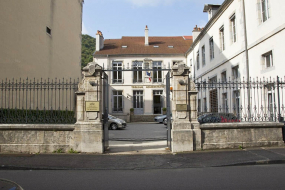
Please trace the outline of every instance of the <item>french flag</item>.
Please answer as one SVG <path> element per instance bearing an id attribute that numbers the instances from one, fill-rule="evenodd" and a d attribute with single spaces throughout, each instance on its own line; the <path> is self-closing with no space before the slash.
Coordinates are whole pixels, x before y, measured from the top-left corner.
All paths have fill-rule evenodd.
<path id="1" fill-rule="evenodd" d="M 151 75 L 150 71 L 146 71 L 147 76 L 149 77 L 149 81 L 151 82 Z"/>

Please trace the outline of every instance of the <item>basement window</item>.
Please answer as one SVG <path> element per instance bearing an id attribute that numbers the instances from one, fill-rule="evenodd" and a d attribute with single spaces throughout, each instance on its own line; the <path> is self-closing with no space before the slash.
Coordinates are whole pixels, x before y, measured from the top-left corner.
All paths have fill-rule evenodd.
<path id="1" fill-rule="evenodd" d="M 123 45 L 122 48 L 127 48 L 127 46 L 125 45 Z"/>
<path id="2" fill-rule="evenodd" d="M 156 45 L 152 47 L 157 48 L 160 47 Z"/>
<path id="3" fill-rule="evenodd" d="M 51 35 L 51 29 L 48 27 L 46 27 L 46 33 L 50 35 Z"/>

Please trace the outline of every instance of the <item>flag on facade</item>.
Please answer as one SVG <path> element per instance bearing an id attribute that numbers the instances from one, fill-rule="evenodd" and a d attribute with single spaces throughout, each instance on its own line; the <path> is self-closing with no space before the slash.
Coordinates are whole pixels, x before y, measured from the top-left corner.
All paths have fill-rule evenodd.
<path id="1" fill-rule="evenodd" d="M 146 71 L 147 76 L 149 77 L 149 81 L 151 82 L 151 75 L 150 71 Z"/>

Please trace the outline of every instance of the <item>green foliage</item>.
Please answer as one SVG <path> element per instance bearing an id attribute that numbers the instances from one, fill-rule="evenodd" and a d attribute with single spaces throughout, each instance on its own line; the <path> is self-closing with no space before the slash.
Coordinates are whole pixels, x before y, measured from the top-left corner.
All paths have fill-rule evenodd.
<path id="1" fill-rule="evenodd" d="M 85 34 L 82 35 L 82 39 L 81 60 L 81 68 L 85 67 L 89 62 L 93 62 L 93 54 L 95 51 L 95 38 Z"/>
<path id="2" fill-rule="evenodd" d="M 64 153 L 64 150 L 61 148 L 58 149 L 52 152 L 55 153 Z"/>
<path id="3" fill-rule="evenodd" d="M 74 111 L 64 110 L 34 110 L 26 109 L 28 110 L 22 109 L 0 109 L 0 123 L 20 124 L 24 123 L 43 124 L 74 124 L 76 121 L 75 115 Z"/>
<path id="4" fill-rule="evenodd" d="M 165 107 L 161 110 L 166 111 L 167 111 L 167 107 L 166 109 Z"/>
<path id="5" fill-rule="evenodd" d="M 80 153 L 77 151 L 72 149 L 72 148 L 67 152 L 72 153 Z"/>
<path id="6" fill-rule="evenodd" d="M 130 108 L 130 112 L 134 112 L 134 108 Z"/>

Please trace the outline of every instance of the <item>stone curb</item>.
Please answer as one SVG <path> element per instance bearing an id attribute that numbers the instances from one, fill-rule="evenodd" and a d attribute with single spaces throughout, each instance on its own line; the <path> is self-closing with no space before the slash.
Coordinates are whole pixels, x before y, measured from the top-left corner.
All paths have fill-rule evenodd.
<path id="1" fill-rule="evenodd" d="M 60 167 L 37 167 L 23 166 L 3 165 L 1 167 L 0 165 L 0 170 L 149 170 L 168 169 L 182 169 L 182 168 L 178 167 L 169 168 L 149 167 L 151 168 L 139 167 L 138 169 L 138 167 L 122 169 L 114 169 L 108 168 L 104 169 L 100 168 L 80 168 Z M 262 160 L 250 162 L 237 163 L 231 164 L 222 165 L 202 166 L 193 166 L 183 167 L 183 170 L 184 169 L 189 168 L 201 168 L 218 167 L 222 167 L 241 166 L 262 165 L 282 164 L 284 164 L 285 163 L 285 159 L 283 160 Z"/>

